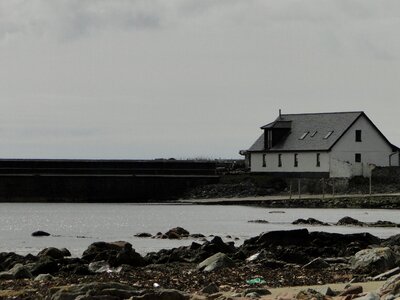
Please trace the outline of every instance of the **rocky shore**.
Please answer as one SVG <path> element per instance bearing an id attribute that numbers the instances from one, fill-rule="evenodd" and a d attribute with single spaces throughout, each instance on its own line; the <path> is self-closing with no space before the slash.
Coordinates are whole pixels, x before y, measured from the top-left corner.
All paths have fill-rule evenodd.
<path id="1" fill-rule="evenodd" d="M 45 248 L 36 255 L 23 256 L 13 253 L 0 253 L 0 299 L 215 299 L 234 299 L 242 297 L 268 297 L 271 288 L 304 285 L 320 285 L 330 283 L 349 283 L 349 291 L 326 291 L 305 290 L 291 296 L 287 299 L 327 299 L 334 296 L 346 300 L 365 296 L 356 283 L 371 280 L 384 280 L 400 272 L 400 234 L 384 240 L 367 233 L 357 234 L 341 234 L 322 232 L 309 232 L 306 228 L 288 231 L 275 231 L 261 234 L 247 240 L 237 248 L 233 242 L 226 243 L 218 236 L 200 243 L 193 241 L 191 245 L 172 249 L 166 249 L 143 256 L 136 252 L 129 242 L 97 242 L 90 245 L 79 258 L 71 257 L 68 249 Z M 400 278 L 395 277 L 383 290 L 367 299 L 378 299 L 385 294 L 385 299 L 396 299 Z M 166 231 L 166 238 L 182 238 L 190 235 L 185 229 Z M 393 298 L 387 297 L 392 292 Z"/>

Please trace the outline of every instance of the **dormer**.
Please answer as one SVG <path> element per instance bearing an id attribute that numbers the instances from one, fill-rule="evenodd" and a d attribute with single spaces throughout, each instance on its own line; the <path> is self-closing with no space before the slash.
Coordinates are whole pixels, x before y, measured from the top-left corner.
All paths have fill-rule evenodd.
<path id="1" fill-rule="evenodd" d="M 264 149 L 270 149 L 284 138 L 289 133 L 291 129 L 291 125 L 292 121 L 286 121 L 279 119 L 260 128 L 264 130 Z"/>

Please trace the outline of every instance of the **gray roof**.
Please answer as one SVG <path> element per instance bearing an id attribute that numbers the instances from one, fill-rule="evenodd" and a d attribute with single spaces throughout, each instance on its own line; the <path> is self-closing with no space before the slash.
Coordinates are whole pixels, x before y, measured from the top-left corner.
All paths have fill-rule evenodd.
<path id="1" fill-rule="evenodd" d="M 276 144 L 268 151 L 310 151 L 314 150 L 323 151 L 328 151 L 355 121 L 365 113 L 361 112 L 346 112 L 324 113 L 289 114 L 283 114 L 274 121 L 260 128 L 275 128 L 272 123 L 284 121 L 291 121 L 291 128 L 289 134 Z M 264 151 L 264 135 L 263 133 L 250 148 L 248 151 Z M 333 131 L 329 138 L 323 138 L 331 131 Z M 309 132 L 304 139 L 300 139 L 302 135 L 307 132 Z M 316 132 L 314 136 L 311 135 Z"/>

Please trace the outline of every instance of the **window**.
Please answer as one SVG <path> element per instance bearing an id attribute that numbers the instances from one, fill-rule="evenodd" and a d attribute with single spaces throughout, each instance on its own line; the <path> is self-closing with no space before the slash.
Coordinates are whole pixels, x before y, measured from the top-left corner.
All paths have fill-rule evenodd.
<path id="1" fill-rule="evenodd" d="M 317 131 L 316 131 L 312 132 L 313 133 L 309 136 L 311 137 L 314 137 L 317 133 Z"/>
<path id="2" fill-rule="evenodd" d="M 266 154 L 263 154 L 262 161 L 262 166 L 265 167 L 266 167 Z"/>
<path id="3" fill-rule="evenodd" d="M 320 153 L 317 153 L 316 156 L 316 167 L 320 167 Z"/>
<path id="4" fill-rule="evenodd" d="M 294 167 L 298 167 L 298 154 L 296 154 L 298 153 L 294 154 Z"/>
<path id="5" fill-rule="evenodd" d="M 282 154 L 278 154 L 278 167 L 282 167 Z"/>
<path id="6" fill-rule="evenodd" d="M 360 130 L 356 130 L 355 133 L 355 141 L 357 142 L 361 142 L 362 140 L 362 131 Z"/>
<path id="7" fill-rule="evenodd" d="M 356 153 L 355 156 L 355 162 L 361 162 L 361 154 L 360 153 Z"/>
<path id="8" fill-rule="evenodd" d="M 299 140 L 303 140 L 309 133 L 310 132 L 307 132 L 303 133 L 301 137 L 300 136 Z"/>
<path id="9" fill-rule="evenodd" d="M 332 135 L 333 131 L 329 131 L 324 137 L 324 139 L 327 139 Z"/>

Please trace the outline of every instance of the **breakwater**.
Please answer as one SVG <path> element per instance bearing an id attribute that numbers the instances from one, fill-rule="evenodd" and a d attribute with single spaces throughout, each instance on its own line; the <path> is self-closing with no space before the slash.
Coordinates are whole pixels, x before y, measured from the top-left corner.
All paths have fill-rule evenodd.
<path id="1" fill-rule="evenodd" d="M 20 160 L 0 160 L 0 201 L 7 202 L 141 202 L 162 201 L 179 198 L 189 189 L 199 185 L 217 183 L 220 177 L 216 175 L 216 163 L 212 161 L 144 160 Z"/>

